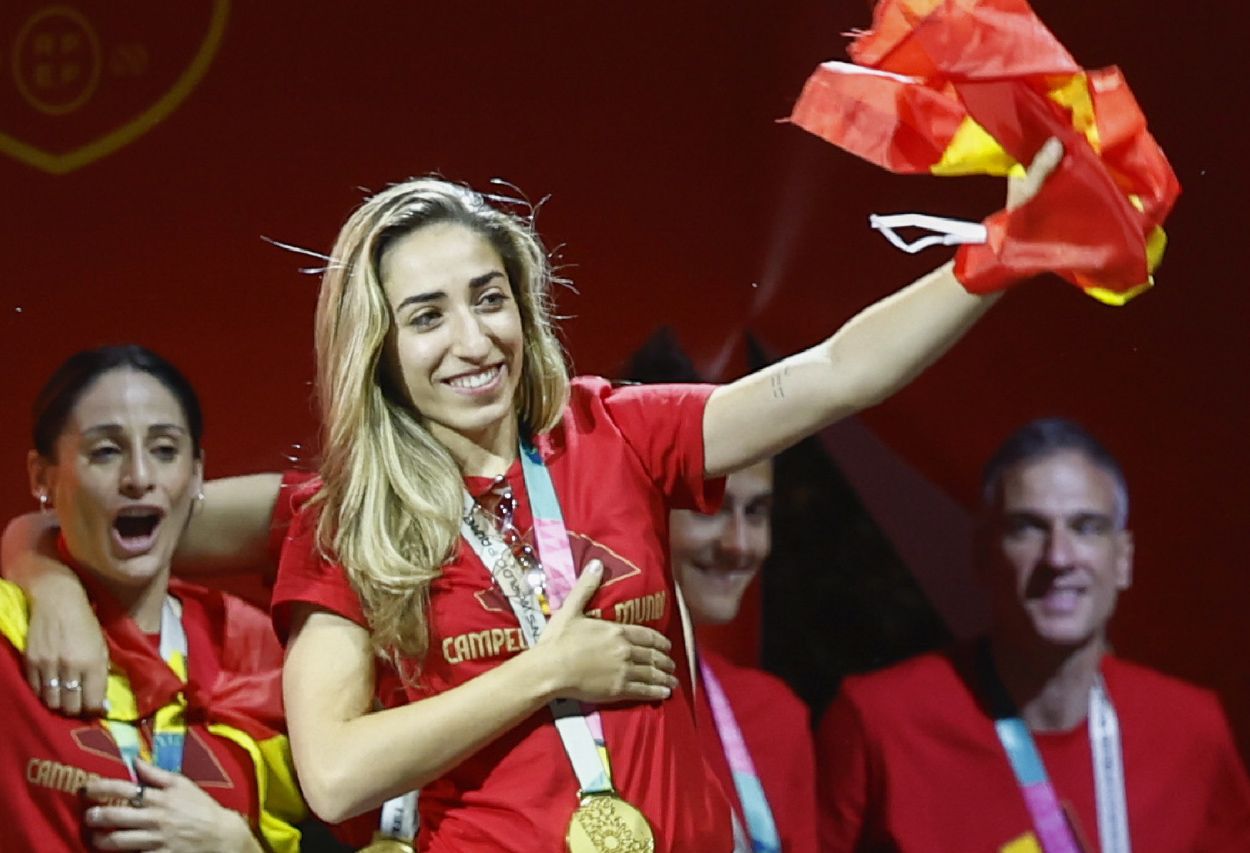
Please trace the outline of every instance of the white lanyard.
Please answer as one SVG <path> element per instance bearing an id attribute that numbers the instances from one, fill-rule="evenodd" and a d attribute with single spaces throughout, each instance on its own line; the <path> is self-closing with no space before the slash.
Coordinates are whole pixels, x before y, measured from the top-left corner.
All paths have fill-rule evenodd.
<path id="1" fill-rule="evenodd" d="M 1120 733 L 1117 715 L 1100 676 L 1091 692 L 1088 724 L 1094 767 L 1099 838 L 1103 853 L 1130 853 L 1131 847 L 1127 816 L 1127 802 Z"/>
<path id="2" fill-rule="evenodd" d="M 492 525 L 484 522 L 472 497 L 465 491 L 461 529 L 462 535 L 503 591 L 519 623 L 522 634 L 530 648 L 536 644 L 546 623 L 536 591 L 523 582 L 521 567 L 508 546 Z M 556 699 L 549 703 L 556 727 L 577 779 L 582 794 L 612 791 L 612 787 L 593 736 L 591 717 L 598 717 L 597 712 L 586 713 L 579 702 L 569 699 Z"/>

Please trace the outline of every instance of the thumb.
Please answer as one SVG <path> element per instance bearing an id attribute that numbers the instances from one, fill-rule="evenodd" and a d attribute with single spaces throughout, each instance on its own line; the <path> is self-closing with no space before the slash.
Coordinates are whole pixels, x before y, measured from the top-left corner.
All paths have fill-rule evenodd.
<path id="1" fill-rule="evenodd" d="M 566 614 L 582 614 L 598 587 L 602 579 L 603 569 L 601 561 L 595 559 L 587 563 L 565 600 L 561 605 L 557 615 Z M 565 619 L 571 618 L 565 615 Z"/>
<path id="2" fill-rule="evenodd" d="M 152 788 L 167 788 L 177 780 L 178 774 L 167 771 L 141 759 L 136 759 L 134 764 L 137 777 L 141 783 Z"/>
<path id="3" fill-rule="evenodd" d="M 1037 152 L 1029 166 L 1024 178 L 1009 180 L 1007 209 L 1013 209 L 1023 205 L 1035 196 L 1050 175 L 1063 159 L 1064 151 L 1062 143 L 1055 137 L 1050 137 Z"/>

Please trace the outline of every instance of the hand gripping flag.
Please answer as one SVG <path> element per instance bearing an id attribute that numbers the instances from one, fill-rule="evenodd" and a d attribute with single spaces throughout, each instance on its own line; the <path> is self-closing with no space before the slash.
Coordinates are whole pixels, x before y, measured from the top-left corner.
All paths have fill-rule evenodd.
<path id="1" fill-rule="evenodd" d="M 1013 210 L 996 212 L 979 228 L 921 242 L 964 243 L 956 253 L 956 275 L 969 291 L 981 293 L 1001 289 L 1016 280 L 1050 270 L 1105 303 L 1121 305 L 1150 286 L 1166 242 L 1162 224 L 1181 188 L 1161 149 L 1147 131 L 1145 119 L 1118 68 L 1084 71 L 1022 0 L 881 0 L 875 8 L 873 30 L 857 34 L 849 50 L 854 63 L 830 62 L 821 65 L 808 80 L 790 118 L 793 124 L 895 173 L 1019 175 L 1048 137 L 1058 137 L 1066 149 L 1063 161 L 1032 200 Z M 932 224 L 932 217 L 874 218 L 876 228 L 893 219 L 902 224 Z"/>

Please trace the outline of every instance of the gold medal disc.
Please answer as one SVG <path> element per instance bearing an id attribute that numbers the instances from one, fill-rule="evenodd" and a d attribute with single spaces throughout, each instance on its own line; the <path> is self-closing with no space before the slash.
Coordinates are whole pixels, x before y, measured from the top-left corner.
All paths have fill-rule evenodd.
<path id="1" fill-rule="evenodd" d="M 655 841 L 651 826 L 644 815 L 635 807 L 612 792 L 584 795 L 572 816 L 566 836 L 566 841 L 569 853 L 654 853 Z"/>

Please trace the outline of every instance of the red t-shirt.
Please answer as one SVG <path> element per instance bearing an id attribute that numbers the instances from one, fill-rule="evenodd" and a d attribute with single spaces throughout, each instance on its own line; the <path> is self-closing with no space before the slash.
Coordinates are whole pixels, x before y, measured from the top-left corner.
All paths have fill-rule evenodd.
<path id="1" fill-rule="evenodd" d="M 926 655 L 872 675 L 849 678 L 821 723 L 817 738 L 822 845 L 829 852 L 858 850 L 949 851 L 996 851 L 1033 828 L 1025 803 L 989 716 L 978 703 L 967 649 Z M 1101 669 L 1120 724 L 1131 842 L 1135 853 L 1163 853 L 1250 850 L 1250 787 L 1220 706 L 1212 694 L 1148 669 L 1107 656 Z M 1056 794 L 1076 816 L 1079 832 L 1091 851 L 1099 850 L 1092 757 L 1086 724 L 1065 733 L 1034 733 L 1034 739 Z"/>
<path id="2" fill-rule="evenodd" d="M 710 666 L 725 692 L 767 799 L 780 839 L 782 853 L 818 853 L 815 784 L 814 751 L 808 708 L 781 679 L 763 670 L 738 666 L 711 650 L 699 648 L 700 658 Z M 696 707 L 697 720 L 704 748 L 710 764 L 730 797 L 741 820 L 742 811 L 730 768 L 712 713 L 707 691 L 700 685 Z"/>
<path id="3" fill-rule="evenodd" d="M 89 848 L 90 835 L 83 822 L 84 810 L 96 803 L 78 793 L 88 780 L 95 777 L 131 779 L 111 734 L 100 720 L 68 718 L 47 709 L 25 682 L 23 657 L 16 647 L 0 638 L 0 690 L 8 703 L 0 745 L 0 778 L 9 780 L 0 803 L 0 850 L 71 850 Z M 258 806 L 255 769 L 248 753 L 233 742 L 209 733 L 203 724 L 190 724 L 184 745 L 182 773 L 225 807 L 248 817 L 253 827 L 257 826 Z M 190 620 L 207 611 L 187 606 L 182 613 L 190 646 L 188 658 L 211 653 L 211 645 L 197 640 L 220 630 L 217 626 L 190 624 Z M 255 625 L 269 633 L 261 615 Z"/>
<path id="4" fill-rule="evenodd" d="M 668 512 L 675 507 L 710 512 L 718 505 L 724 481 L 704 479 L 702 415 L 711 386 L 613 386 L 599 378 L 574 379 L 570 402 L 559 426 L 536 441 L 558 493 L 577 568 L 596 557 L 604 563 L 604 581 L 587 608 L 606 619 L 647 625 L 664 633 L 673 643 L 681 684 L 668 701 L 605 706 L 601 713 L 616 789 L 647 816 L 655 831 L 658 851 L 729 851 L 733 844 L 727 797 L 704 761 L 691 707 L 686 658 L 668 558 Z M 495 850 L 522 853 L 563 850 L 565 833 L 576 802 L 577 783 L 548 711 L 545 707 L 421 791 L 418 849 L 433 851 Z M 520 632 L 512 610 L 473 551 L 462 541 L 456 556 L 430 587 L 429 650 L 409 702 L 452 689 L 521 651 Z M 311 603 L 365 625 L 360 603 L 341 568 L 321 561 L 315 549 L 315 514 L 301 511 L 285 546 L 273 599 L 274 619 L 281 635 L 288 625 L 292 603 Z M 524 531 L 532 524 L 519 461 L 506 475 L 520 504 L 515 522 Z"/>

